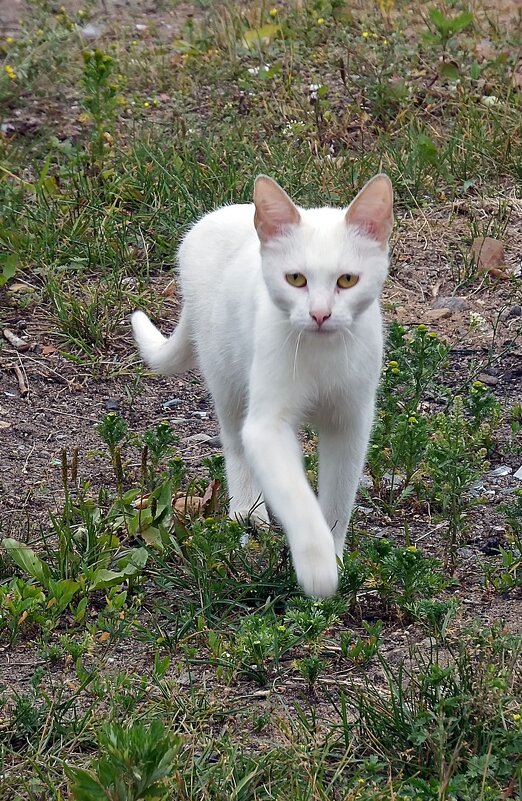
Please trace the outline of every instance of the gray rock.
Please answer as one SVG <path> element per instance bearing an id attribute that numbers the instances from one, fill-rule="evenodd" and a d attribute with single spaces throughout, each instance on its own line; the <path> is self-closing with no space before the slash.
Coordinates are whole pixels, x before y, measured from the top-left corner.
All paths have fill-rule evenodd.
<path id="1" fill-rule="evenodd" d="M 477 380 L 484 384 L 488 386 L 494 386 L 499 383 L 499 378 L 495 376 L 486 373 L 482 373 L 477 376 Z"/>
<path id="2" fill-rule="evenodd" d="M 466 298 L 461 296 L 438 296 L 433 303 L 433 309 L 447 309 L 451 312 L 462 311 L 470 310 L 470 305 Z"/>
<path id="3" fill-rule="evenodd" d="M 506 476 L 512 474 L 512 468 L 507 465 L 502 465 L 492 470 L 488 471 L 487 475 L 492 477 L 501 476 Z"/>
<path id="4" fill-rule="evenodd" d="M 194 442 L 209 443 L 213 439 L 210 435 L 203 433 L 198 433 L 184 438 L 182 442 Z"/>
<path id="5" fill-rule="evenodd" d="M 167 410 L 179 407 L 182 403 L 183 402 L 179 399 L 175 398 L 174 399 L 170 399 L 166 401 L 162 404 L 162 408 L 163 410 Z"/>

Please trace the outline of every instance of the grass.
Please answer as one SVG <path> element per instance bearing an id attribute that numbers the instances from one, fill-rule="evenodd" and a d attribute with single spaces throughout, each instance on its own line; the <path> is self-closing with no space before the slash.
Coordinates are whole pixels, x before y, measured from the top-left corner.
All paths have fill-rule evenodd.
<path id="1" fill-rule="evenodd" d="M 67 440 L 55 453 L 60 477 L 44 510 L 35 509 L 27 525 L 0 523 L 0 652 L 8 658 L 0 680 L 0 788 L 6 801 L 184 799 L 396 801 L 495 801 L 522 793 L 521 643 L 516 617 L 522 588 L 520 491 L 486 505 L 490 466 L 520 462 L 521 407 L 501 388 L 476 379 L 482 371 L 506 363 L 520 345 L 520 325 L 504 314 L 520 300 L 520 280 L 514 277 L 500 288 L 478 272 L 468 252 L 475 236 L 516 237 L 516 188 L 521 178 L 522 115 L 516 62 L 521 19 L 455 1 L 417 11 L 404 3 L 291 2 L 274 5 L 193 3 L 194 11 L 167 40 L 161 15 L 147 16 L 147 30 L 111 23 L 93 48 L 80 29 L 97 18 L 93 4 L 75 14 L 32 0 L 30 16 L 14 38 L 0 43 L 0 193 L 0 280 L 2 328 L 25 315 L 50 334 L 53 345 L 89 389 L 125 382 L 123 409 L 98 416 L 94 453 Z M 261 532 L 243 548 L 241 527 L 226 519 L 222 458 L 184 459 L 174 424 L 132 416 L 147 379 L 132 354 L 126 321 L 130 311 L 140 306 L 161 317 L 171 301 L 155 289 L 169 282 L 181 234 L 204 212 L 229 201 L 249 201 L 256 173 L 271 173 L 300 204 L 346 204 L 365 180 L 381 168 L 390 174 L 397 194 L 398 229 L 387 347 L 374 434 L 336 598 L 318 603 L 301 597 L 279 532 Z M 481 339 L 482 314 L 448 340 L 425 325 L 393 322 L 394 305 L 410 303 L 400 259 L 412 238 L 445 209 L 446 262 L 431 231 L 429 243 L 438 271 L 422 279 L 422 297 L 430 297 L 432 279 L 443 281 L 445 291 L 489 301 L 499 291 L 491 338 Z M 307 431 L 306 466 L 313 484 L 316 468 L 314 431 Z M 479 341 L 470 359 L 459 358 L 462 337 Z M 489 554 L 474 543 L 497 536 Z M 176 3 L 164 3 L 158 13 L 176 12 Z M 92 473 L 95 456 L 103 466 L 102 476 Z"/>

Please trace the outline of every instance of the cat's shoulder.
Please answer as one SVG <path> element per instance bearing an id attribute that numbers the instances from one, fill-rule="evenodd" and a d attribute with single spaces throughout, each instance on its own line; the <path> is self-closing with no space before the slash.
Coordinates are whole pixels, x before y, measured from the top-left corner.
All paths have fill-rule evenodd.
<path id="1" fill-rule="evenodd" d="M 255 208 L 253 204 L 227 204 L 207 213 L 196 222 L 195 226 L 225 225 L 229 223 L 251 223 L 253 226 Z"/>

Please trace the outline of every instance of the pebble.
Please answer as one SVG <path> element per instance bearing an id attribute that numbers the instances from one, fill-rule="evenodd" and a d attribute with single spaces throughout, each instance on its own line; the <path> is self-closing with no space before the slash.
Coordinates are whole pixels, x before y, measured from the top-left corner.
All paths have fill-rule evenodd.
<path id="1" fill-rule="evenodd" d="M 522 316 L 522 306 L 517 304 L 514 304 L 508 311 L 506 316 L 509 318 L 512 317 L 518 317 Z"/>
<path id="2" fill-rule="evenodd" d="M 424 316 L 427 321 L 432 322 L 449 317 L 452 313 L 449 308 L 438 308 L 427 311 Z"/>
<path id="3" fill-rule="evenodd" d="M 470 305 L 467 300 L 467 299 L 461 296 L 440 296 L 434 300 L 433 309 L 447 309 L 452 313 L 458 311 L 465 311 L 470 309 Z"/>
<path id="4" fill-rule="evenodd" d="M 207 418 L 208 416 L 207 412 L 203 412 L 197 411 L 192 413 L 192 417 L 195 418 L 200 419 L 202 420 Z"/>
<path id="5" fill-rule="evenodd" d="M 513 472 L 511 467 L 507 465 L 502 465 L 492 470 L 488 471 L 487 475 L 492 477 L 499 476 L 504 476 L 509 475 Z"/>
<path id="6" fill-rule="evenodd" d="M 120 411 L 120 402 L 116 399 L 108 399 L 105 403 L 105 408 L 109 411 Z"/>
<path id="7" fill-rule="evenodd" d="M 460 559 L 467 560 L 476 559 L 476 555 L 475 551 L 471 548 L 467 547 L 462 547 L 457 549 L 457 552 Z"/>
<path id="8" fill-rule="evenodd" d="M 494 386 L 499 383 L 499 378 L 495 376 L 490 375 L 486 373 L 482 373 L 477 376 L 477 380 L 484 384 L 488 386 Z"/>
<path id="9" fill-rule="evenodd" d="M 520 480 L 522 480 L 522 466 L 514 473 L 514 477 Z"/>
<path id="10" fill-rule="evenodd" d="M 198 433 L 184 438 L 182 442 L 195 442 L 208 443 L 214 438 L 209 435 L 204 433 Z"/>
<path id="11" fill-rule="evenodd" d="M 170 399 L 166 401 L 162 404 L 162 408 L 163 410 L 167 410 L 179 407 L 182 403 L 182 400 L 177 398 L 173 398 L 175 399 Z"/>

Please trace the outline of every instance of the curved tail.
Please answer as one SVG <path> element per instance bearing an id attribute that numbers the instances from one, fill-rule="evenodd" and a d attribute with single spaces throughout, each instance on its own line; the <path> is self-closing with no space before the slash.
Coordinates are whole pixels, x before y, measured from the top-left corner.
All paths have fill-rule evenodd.
<path id="1" fill-rule="evenodd" d="M 189 335 L 190 329 L 183 310 L 177 327 L 169 338 L 165 338 L 143 311 L 135 311 L 131 319 L 134 337 L 141 355 L 146 364 L 155 371 L 163 375 L 171 375 L 178 374 L 195 367 L 195 356 L 193 346 Z"/>

